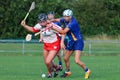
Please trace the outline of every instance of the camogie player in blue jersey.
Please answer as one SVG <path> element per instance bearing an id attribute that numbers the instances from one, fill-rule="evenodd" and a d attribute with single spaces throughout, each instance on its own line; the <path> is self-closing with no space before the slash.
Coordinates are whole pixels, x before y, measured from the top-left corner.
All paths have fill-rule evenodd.
<path id="1" fill-rule="evenodd" d="M 91 71 L 88 68 L 80 59 L 81 55 L 82 52 L 84 47 L 84 43 L 81 32 L 80 31 L 80 27 L 78 23 L 74 17 L 73 18 L 73 14 L 72 10 L 68 9 L 64 11 L 63 14 L 63 18 L 55 19 L 52 21 L 58 21 L 64 23 L 66 27 L 64 28 L 66 29 L 61 30 L 55 27 L 52 27 L 52 28 L 60 33 L 65 34 L 69 37 L 69 41 L 66 47 L 66 52 L 64 58 L 66 69 L 66 70 L 63 75 L 60 76 L 63 77 L 70 76 L 71 74 L 70 68 L 70 64 L 69 59 L 71 55 L 73 52 L 74 50 L 75 54 L 75 63 L 79 65 L 81 67 L 82 67 L 85 72 L 85 79 L 88 79 Z M 61 41 L 62 47 L 64 47 L 64 43 L 62 39 Z"/>

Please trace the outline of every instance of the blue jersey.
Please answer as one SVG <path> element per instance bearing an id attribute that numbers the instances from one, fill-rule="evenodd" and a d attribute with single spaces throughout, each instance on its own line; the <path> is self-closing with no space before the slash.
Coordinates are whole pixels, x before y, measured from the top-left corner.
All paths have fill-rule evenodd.
<path id="1" fill-rule="evenodd" d="M 82 39 L 82 34 L 80 32 L 80 27 L 78 23 L 74 17 L 73 16 L 70 22 L 65 21 L 65 19 L 63 18 L 60 19 L 60 22 L 65 24 L 64 25 L 64 26 L 69 28 L 69 32 L 68 30 L 67 35 L 69 38 L 68 45 L 67 43 L 66 49 L 71 51 L 72 50 L 73 51 L 78 50 L 82 51 L 84 47 L 84 41 Z M 73 39 L 71 33 L 78 39 L 75 41 Z"/>
<path id="2" fill-rule="evenodd" d="M 80 27 L 78 23 L 74 17 L 73 16 L 70 22 L 65 21 L 65 19 L 63 18 L 60 19 L 60 22 L 65 24 L 66 25 L 64 26 L 69 28 L 69 30 L 67 33 L 68 38 L 69 36 L 69 40 L 73 40 L 71 33 L 72 32 L 77 39 L 78 41 L 78 39 L 82 39 L 82 34 L 80 32 Z"/>

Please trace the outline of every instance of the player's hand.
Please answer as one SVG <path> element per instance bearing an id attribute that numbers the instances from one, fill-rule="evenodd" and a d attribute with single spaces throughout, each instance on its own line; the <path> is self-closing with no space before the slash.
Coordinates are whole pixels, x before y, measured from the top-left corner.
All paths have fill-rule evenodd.
<path id="1" fill-rule="evenodd" d="M 58 22 L 54 20 L 56 19 L 52 19 L 49 21 L 54 22 Z"/>
<path id="2" fill-rule="evenodd" d="M 42 38 L 41 40 L 40 38 L 39 42 L 43 42 Z"/>
<path id="3" fill-rule="evenodd" d="M 26 22 L 23 20 L 22 22 L 21 20 L 21 25 L 24 26 L 26 26 Z"/>

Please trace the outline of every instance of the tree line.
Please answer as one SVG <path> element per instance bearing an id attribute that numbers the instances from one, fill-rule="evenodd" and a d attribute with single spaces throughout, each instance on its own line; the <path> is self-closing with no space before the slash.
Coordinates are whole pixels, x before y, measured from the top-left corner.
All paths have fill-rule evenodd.
<path id="1" fill-rule="evenodd" d="M 54 11 L 56 15 L 56 18 L 61 17 L 62 17 L 62 12 L 66 9 L 72 9 L 75 17 L 80 24 L 81 28 L 81 31 L 84 36 L 89 36 L 106 34 L 112 36 L 116 36 L 120 35 L 120 0 L 2 0 L 0 2 L 0 38 L 2 39 L 7 38 L 11 39 L 20 38 L 24 38 L 28 31 L 25 30 L 20 24 L 21 21 L 24 17 L 29 9 L 30 5 L 31 5 L 32 1 L 35 1 L 36 5 L 36 8 L 30 14 L 26 22 L 30 25 L 33 26 L 37 23 L 37 17 L 39 13 L 46 13 L 49 11 Z"/>

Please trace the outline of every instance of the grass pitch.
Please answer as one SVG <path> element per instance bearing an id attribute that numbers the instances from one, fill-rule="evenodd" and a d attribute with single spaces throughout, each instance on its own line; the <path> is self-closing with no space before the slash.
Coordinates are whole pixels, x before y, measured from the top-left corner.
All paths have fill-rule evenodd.
<path id="1" fill-rule="evenodd" d="M 78 66 L 74 63 L 74 57 L 72 56 L 70 60 L 71 62 L 71 67 L 72 75 L 69 77 L 65 77 L 67 78 L 61 79 L 59 76 L 63 73 L 61 72 L 60 72 L 57 78 L 47 79 L 48 78 L 43 78 L 41 77 L 42 73 L 43 73 L 47 74 L 47 70 L 44 63 L 43 58 L 43 56 L 0 56 L 0 80 L 84 80 L 84 71 Z M 86 63 L 87 66 L 91 69 L 92 73 L 89 80 L 119 80 L 120 78 L 120 63 L 119 65 L 120 57 L 118 56 L 82 56 L 81 60 Z M 56 63 L 58 63 L 58 61 L 56 58 Z"/>

